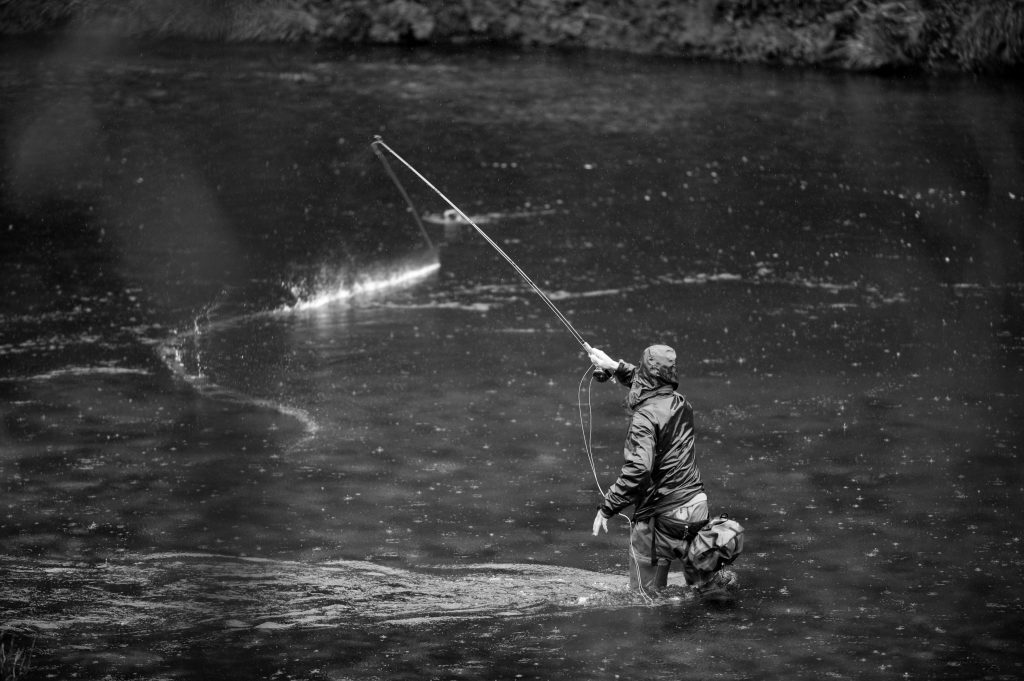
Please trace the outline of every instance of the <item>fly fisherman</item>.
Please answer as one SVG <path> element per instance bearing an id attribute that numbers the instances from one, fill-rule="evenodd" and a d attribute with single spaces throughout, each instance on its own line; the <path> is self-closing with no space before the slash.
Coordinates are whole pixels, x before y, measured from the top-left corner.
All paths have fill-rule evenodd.
<path id="1" fill-rule="evenodd" d="M 588 354 L 595 367 L 613 373 L 619 382 L 630 386 L 627 402 L 633 414 L 625 449 L 626 462 L 617 481 L 609 490 L 594 522 L 593 531 L 596 536 L 602 527 L 607 533 L 607 519 L 631 504 L 635 506 L 631 535 L 631 585 L 645 589 L 655 589 L 665 586 L 671 560 L 687 556 L 682 565 L 689 585 L 702 586 L 716 574 L 720 564 L 730 564 L 742 550 L 742 527 L 732 520 L 727 532 L 716 533 L 708 551 L 687 551 L 688 547 L 698 548 L 704 536 L 695 532 L 707 522 L 708 509 L 700 474 L 695 464 L 693 414 L 691 405 L 676 392 L 675 351 L 666 345 L 654 345 L 646 349 L 639 368 L 621 361 L 616 362 L 602 351 L 592 348 L 540 288 L 478 225 L 473 222 L 432 184 L 378 136 L 370 146 L 378 153 L 378 147 L 389 152 L 439 196 L 507 261 L 545 303 Z"/>
<path id="2" fill-rule="evenodd" d="M 677 393 L 676 356 L 674 349 L 666 345 L 652 345 L 644 351 L 639 367 L 612 359 L 602 350 L 588 347 L 589 358 L 596 368 L 610 372 L 619 383 L 630 387 L 626 402 L 632 414 L 624 449 L 625 462 L 617 480 L 608 490 L 593 522 L 594 537 L 603 529 L 607 533 L 607 520 L 629 506 L 634 505 L 630 541 L 630 587 L 653 592 L 666 586 L 670 562 L 682 558 L 687 584 L 701 587 L 702 577 L 685 558 L 689 543 L 698 528 L 708 520 L 708 502 L 695 458 L 693 409 L 685 397 Z"/>

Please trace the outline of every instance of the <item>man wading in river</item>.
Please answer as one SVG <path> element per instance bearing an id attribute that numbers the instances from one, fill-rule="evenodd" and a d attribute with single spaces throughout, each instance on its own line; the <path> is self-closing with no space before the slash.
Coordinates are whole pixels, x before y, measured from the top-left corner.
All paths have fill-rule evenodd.
<path id="1" fill-rule="evenodd" d="M 667 345 L 652 345 L 644 351 L 639 367 L 612 359 L 600 349 L 589 348 L 589 358 L 596 368 L 611 372 L 618 382 L 630 387 L 626 402 L 633 415 L 625 443 L 625 461 L 619 477 L 607 492 L 593 523 L 593 533 L 596 537 L 602 528 L 607 533 L 607 520 L 631 504 L 635 506 L 630 539 L 630 586 L 647 591 L 665 588 L 671 560 L 682 558 L 687 584 L 702 586 L 703 577 L 685 558 L 690 541 L 696 530 L 708 520 L 708 501 L 695 459 L 693 409 L 687 399 L 677 392 L 676 352 Z"/>

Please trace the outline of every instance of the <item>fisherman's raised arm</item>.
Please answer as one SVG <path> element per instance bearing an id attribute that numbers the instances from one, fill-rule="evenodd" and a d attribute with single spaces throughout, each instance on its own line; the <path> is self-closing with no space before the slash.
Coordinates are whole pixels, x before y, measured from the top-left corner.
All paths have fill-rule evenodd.
<path id="1" fill-rule="evenodd" d="M 591 362 L 596 368 L 610 372 L 620 384 L 627 386 L 631 384 L 636 370 L 635 366 L 623 360 L 614 360 L 602 350 L 598 348 L 588 348 L 588 355 Z"/>

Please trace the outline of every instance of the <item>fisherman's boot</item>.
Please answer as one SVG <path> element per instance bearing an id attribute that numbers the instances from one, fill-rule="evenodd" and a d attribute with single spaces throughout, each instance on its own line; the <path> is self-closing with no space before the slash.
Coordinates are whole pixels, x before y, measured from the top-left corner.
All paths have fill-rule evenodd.
<path id="1" fill-rule="evenodd" d="M 630 590 L 638 590 L 647 593 L 655 593 L 667 586 L 667 578 L 669 571 L 669 561 L 660 558 L 657 565 L 651 566 L 648 562 L 631 560 L 630 581 Z"/>
<path id="2" fill-rule="evenodd" d="M 710 573 L 703 573 L 699 570 L 688 560 L 684 560 L 682 567 L 686 585 L 695 588 L 700 588 L 709 576 L 710 578 Z"/>

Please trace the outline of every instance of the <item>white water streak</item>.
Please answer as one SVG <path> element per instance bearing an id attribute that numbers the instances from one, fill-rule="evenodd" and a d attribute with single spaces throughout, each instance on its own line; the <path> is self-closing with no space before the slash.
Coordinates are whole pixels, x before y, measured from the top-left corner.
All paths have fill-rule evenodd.
<path id="1" fill-rule="evenodd" d="M 368 278 L 352 283 L 347 283 L 340 285 L 332 291 L 320 293 L 310 299 L 297 302 L 287 309 L 299 311 L 314 309 L 318 309 L 330 304 L 380 292 L 389 289 L 411 284 L 426 277 L 440 269 L 440 262 L 434 262 L 422 267 L 400 271 L 389 276 L 377 278 Z"/>

